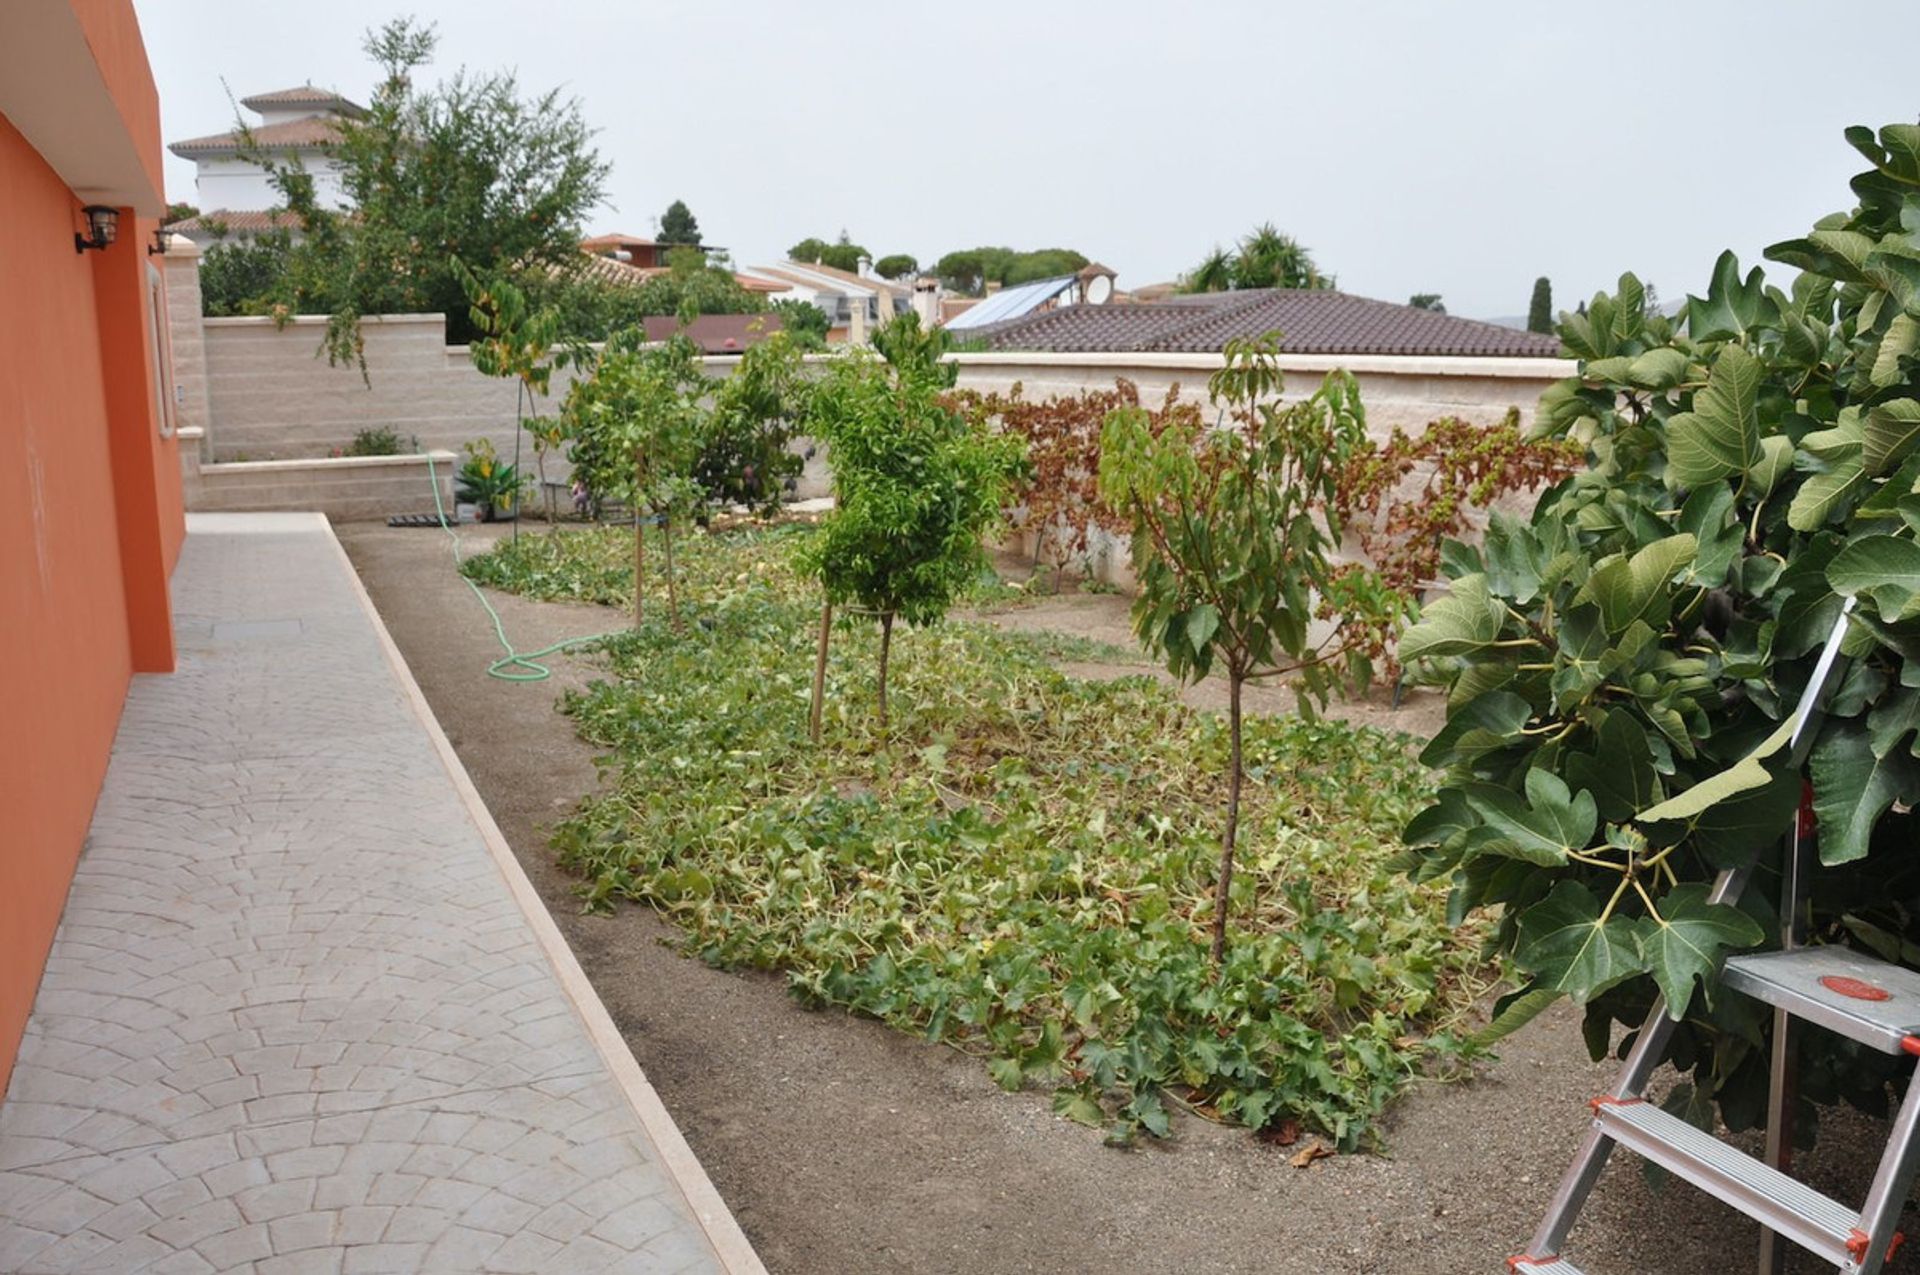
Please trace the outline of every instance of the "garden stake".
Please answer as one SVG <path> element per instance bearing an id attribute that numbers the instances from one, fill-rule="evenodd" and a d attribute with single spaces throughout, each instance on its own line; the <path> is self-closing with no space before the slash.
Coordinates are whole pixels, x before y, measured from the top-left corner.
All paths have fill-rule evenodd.
<path id="1" fill-rule="evenodd" d="M 678 611 L 672 553 L 671 518 L 663 512 L 660 519 L 663 534 L 664 566 L 672 631 L 677 635 L 683 632 L 681 617 Z"/>
<path id="2" fill-rule="evenodd" d="M 821 738 L 825 679 L 828 659 L 831 629 L 832 609 L 831 602 L 825 602 L 822 608 L 816 661 L 813 678 L 809 720 L 810 738 L 813 743 L 818 744 Z"/>
<path id="3" fill-rule="evenodd" d="M 644 557 L 644 526 L 637 498 L 634 503 L 634 624 L 636 631 L 642 626 L 644 617 L 643 579 Z M 644 458 L 640 448 L 635 449 L 636 474 L 636 491 L 639 483 L 644 480 Z"/>

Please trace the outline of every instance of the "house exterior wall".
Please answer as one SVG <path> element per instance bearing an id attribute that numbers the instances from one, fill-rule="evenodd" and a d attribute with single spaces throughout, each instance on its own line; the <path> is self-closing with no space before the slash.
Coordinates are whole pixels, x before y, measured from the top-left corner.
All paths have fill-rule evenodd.
<path id="1" fill-rule="evenodd" d="M 7 830 L 0 840 L 0 1091 L 5 1086 L 82 845 L 132 673 L 168 671 L 174 661 L 166 579 L 184 539 L 177 450 L 161 433 L 145 243 L 158 223 L 160 156 L 157 103 L 130 0 L 40 0 L 0 10 L 0 46 L 23 61 L 0 69 L 0 267 L 9 301 L 0 314 L 0 517 L 0 629 L 10 642 L 0 717 L 0 789 L 6 793 Z M 121 209 L 118 241 L 105 251 L 73 251 L 82 203 L 110 201 Z M 130 175 L 78 169 L 130 148 L 139 153 Z"/>
<path id="2" fill-rule="evenodd" d="M 196 205 L 204 211 L 262 211 L 282 206 L 287 202 L 272 183 L 265 169 L 257 164 L 236 158 L 210 157 L 196 160 Z M 314 179 L 315 193 L 321 203 L 338 207 L 348 206 L 338 166 L 318 151 L 298 152 L 298 157 Z"/>

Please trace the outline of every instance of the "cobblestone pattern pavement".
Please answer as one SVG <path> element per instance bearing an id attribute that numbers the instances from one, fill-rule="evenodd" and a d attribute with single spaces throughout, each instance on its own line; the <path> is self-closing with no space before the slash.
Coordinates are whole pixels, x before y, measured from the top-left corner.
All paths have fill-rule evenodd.
<path id="1" fill-rule="evenodd" d="M 0 1117 L 0 1272 L 298 1273 L 449 1272 L 689 1272 L 721 1269 L 715 1251 L 566 995 L 391 671 L 330 535 L 310 521 L 244 516 L 196 520 L 174 580 L 181 665 L 173 675 L 135 679 L 90 833 Z"/>

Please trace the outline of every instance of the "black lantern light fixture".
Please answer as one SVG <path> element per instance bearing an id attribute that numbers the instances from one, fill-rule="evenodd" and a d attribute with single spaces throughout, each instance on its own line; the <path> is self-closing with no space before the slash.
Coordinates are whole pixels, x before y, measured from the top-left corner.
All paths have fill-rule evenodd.
<path id="1" fill-rule="evenodd" d="M 103 250 L 116 240 L 119 215 L 118 209 L 110 206 L 90 205 L 82 209 L 87 221 L 88 230 L 86 234 L 75 232 L 75 244 L 77 253 L 90 249 Z"/>
<path id="2" fill-rule="evenodd" d="M 147 246 L 147 255 L 157 255 L 164 254 L 168 249 L 168 241 L 170 232 L 160 226 L 153 231 L 153 242 Z"/>

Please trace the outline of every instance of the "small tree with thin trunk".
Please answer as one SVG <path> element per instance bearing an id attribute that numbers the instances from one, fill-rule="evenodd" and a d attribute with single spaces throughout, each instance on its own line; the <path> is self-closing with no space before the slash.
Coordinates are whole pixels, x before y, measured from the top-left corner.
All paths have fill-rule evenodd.
<path id="1" fill-rule="evenodd" d="M 880 641 L 877 675 L 879 721 L 883 733 L 888 729 L 887 668 L 895 620 L 918 626 L 938 621 L 986 565 L 983 537 L 998 522 L 1009 486 L 1024 462 L 1019 439 L 990 432 L 941 401 L 946 386 L 937 368 L 911 363 L 895 368 L 863 349 L 837 359 L 809 398 L 802 432 L 826 442 L 831 459 L 836 506 L 805 553 L 803 567 L 822 581 L 828 607 L 852 607 L 879 623 Z"/>
<path id="2" fill-rule="evenodd" d="M 611 337 L 588 374 L 573 385 L 564 408 L 575 443 L 571 456 L 576 472 L 600 498 L 625 501 L 634 513 L 634 615 L 636 627 L 644 621 L 645 526 L 650 521 L 660 522 L 665 559 L 664 570 L 671 621 L 677 632 L 680 622 L 672 557 L 674 519 L 700 501 L 700 489 L 690 474 L 701 444 L 706 419 L 699 404 L 706 387 L 693 344 L 679 335 L 661 347 L 641 348 L 644 337 L 635 329 Z"/>
<path id="3" fill-rule="evenodd" d="M 1272 677 L 1292 678 L 1304 713 L 1344 679 L 1363 681 L 1371 674 L 1365 655 L 1380 618 L 1371 611 L 1383 595 L 1337 574 L 1331 559 L 1343 532 L 1332 503 L 1344 464 L 1366 445 L 1364 415 L 1353 378 L 1336 370 L 1311 398 L 1282 405 L 1277 333 L 1263 339 L 1228 344 L 1224 366 L 1208 382 L 1219 425 L 1209 428 L 1172 414 L 1156 424 L 1145 410 L 1134 406 L 1111 413 L 1103 430 L 1100 478 L 1103 497 L 1133 522 L 1132 555 L 1139 588 L 1132 614 L 1135 633 L 1182 680 L 1199 680 L 1220 665 L 1228 677 L 1230 754 L 1227 799 L 1212 918 L 1212 954 L 1217 965 L 1224 955 L 1243 781 L 1242 700 L 1246 683 Z M 1315 635 L 1315 617 L 1324 617 L 1326 633 Z"/>
<path id="4" fill-rule="evenodd" d="M 547 455 L 558 450 L 567 436 L 564 416 L 541 417 L 537 402 L 549 394 L 553 370 L 568 364 L 569 352 L 556 349 L 560 317 L 551 307 L 533 308 L 520 288 L 500 277 L 481 278 L 456 256 L 449 263 L 468 300 L 470 320 L 477 335 L 468 348 L 475 368 L 486 375 L 517 380 L 516 413 L 518 426 L 532 433 L 545 516 L 550 533 L 556 526 L 555 505 L 546 470 Z"/>

